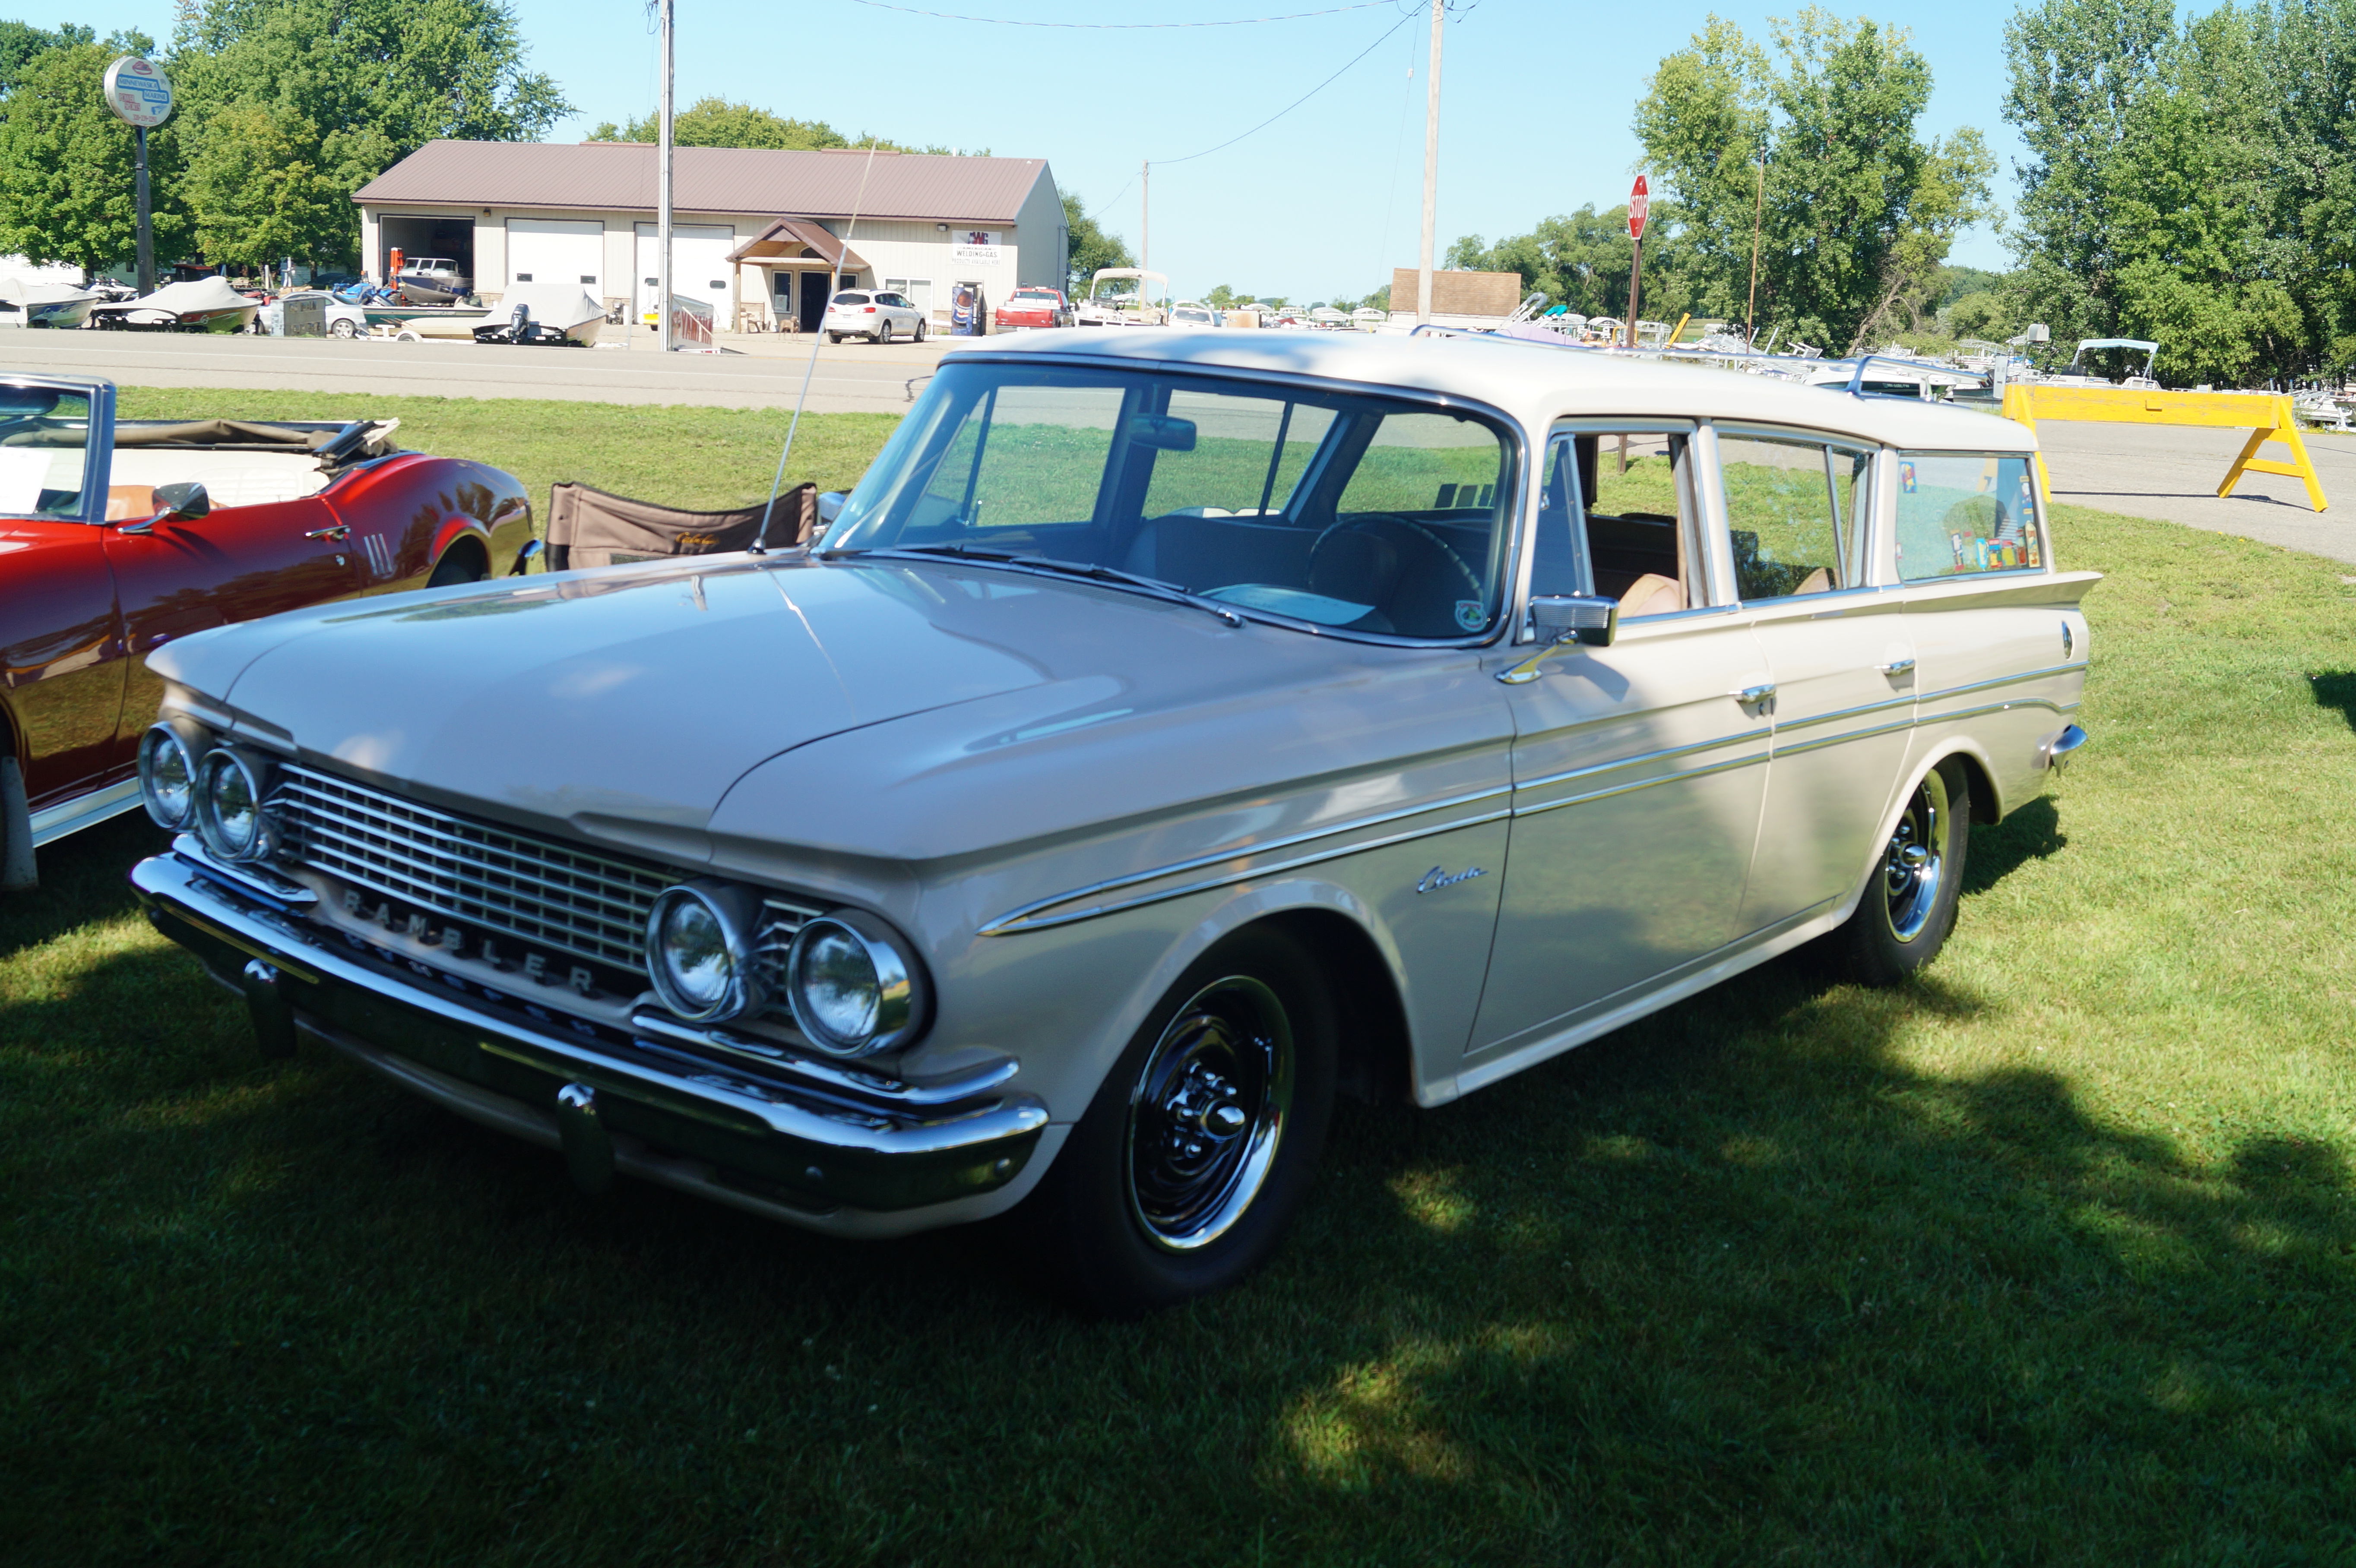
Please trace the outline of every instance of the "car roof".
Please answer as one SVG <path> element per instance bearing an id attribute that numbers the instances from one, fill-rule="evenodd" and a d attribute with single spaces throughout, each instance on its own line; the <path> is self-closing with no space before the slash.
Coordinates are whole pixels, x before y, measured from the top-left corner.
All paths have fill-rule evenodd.
<path id="1" fill-rule="evenodd" d="M 1325 378 L 1480 400 L 1540 429 L 1551 418 L 1613 417 L 1691 418 L 1800 426 L 1892 445 L 1964 450 L 2031 451 L 2037 446 L 2033 432 L 2014 421 L 1965 409 L 1907 399 L 1858 397 L 1842 390 L 1805 387 L 1763 376 L 1492 337 L 1450 337 L 1377 334 L 1286 334 L 1279 337 L 1207 330 L 1173 329 L 1151 334 L 1026 336 L 966 352 L 985 357 L 1153 364 Z"/>

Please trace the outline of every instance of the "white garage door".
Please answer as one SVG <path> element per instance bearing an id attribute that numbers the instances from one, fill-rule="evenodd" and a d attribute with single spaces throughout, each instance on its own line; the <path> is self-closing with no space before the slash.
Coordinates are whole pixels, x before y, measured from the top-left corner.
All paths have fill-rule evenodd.
<path id="1" fill-rule="evenodd" d="M 734 232 L 728 226 L 673 225 L 672 278 L 674 293 L 701 300 L 712 306 L 715 325 L 723 331 L 733 329 L 729 304 L 729 253 L 734 247 Z M 636 292 L 641 312 L 654 309 L 658 293 L 659 227 L 654 223 L 640 223 L 636 226 L 637 267 Z"/>
<path id="2" fill-rule="evenodd" d="M 533 219 L 510 219 L 507 225 L 508 283 L 577 284 L 594 298 L 602 299 L 609 291 L 604 286 L 604 224 L 594 220 Z"/>

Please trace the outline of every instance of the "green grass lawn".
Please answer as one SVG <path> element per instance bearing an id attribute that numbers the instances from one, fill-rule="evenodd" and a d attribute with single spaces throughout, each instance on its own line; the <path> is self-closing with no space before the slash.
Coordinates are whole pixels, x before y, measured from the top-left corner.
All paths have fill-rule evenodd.
<path id="1" fill-rule="evenodd" d="M 1302 1225 L 1274 1267 L 1237 1292 L 1133 1326 L 1077 1322 L 1038 1296 L 987 1229 L 863 1247 L 826 1242 L 631 1182 L 598 1201 L 573 1193 L 559 1157 L 474 1128 L 310 1048 L 291 1066 L 258 1064 L 238 1005 L 134 916 L 121 874 L 159 835 L 129 818 L 48 851 L 42 891 L 0 906 L 0 1562 L 863 1563 L 2316 1563 L 2356 1561 L 2356 1103 L 2348 1041 L 2356 876 L 2356 593 L 2335 563 L 2190 529 L 2062 508 L 2062 563 L 2099 569 L 2083 758 L 2050 795 L 1976 836 L 1957 935 L 1924 978 L 1889 993 L 1829 983 L 1795 955 L 1443 1111 L 1346 1110 Z M 627 490 L 720 504 L 766 485 L 776 415 L 455 402 L 404 427 L 412 443 Z M 841 481 L 884 425 L 838 415 L 805 426 Z M 220 411 L 229 396 L 155 392 L 134 407 Z"/>

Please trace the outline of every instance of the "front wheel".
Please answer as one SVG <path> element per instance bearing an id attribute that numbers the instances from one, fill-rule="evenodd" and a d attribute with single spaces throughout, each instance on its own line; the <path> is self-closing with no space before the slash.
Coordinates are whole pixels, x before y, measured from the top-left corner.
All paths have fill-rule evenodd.
<path id="1" fill-rule="evenodd" d="M 916 343 L 923 343 L 926 337 L 926 324 L 920 320 L 914 329 L 913 338 Z"/>
<path id="2" fill-rule="evenodd" d="M 1971 807 L 1967 773 L 1961 761 L 1951 757 L 1936 765 L 1916 786 L 1888 840 L 1858 907 L 1844 932 L 1847 965 L 1857 979 L 1870 985 L 1895 985 L 1935 959 L 1954 923 L 1967 849 Z"/>
<path id="3" fill-rule="evenodd" d="M 355 324 L 348 319 L 338 318 L 330 324 L 329 329 L 333 336 L 345 339 L 355 339 L 359 335 L 359 330 Z"/>
<path id="4" fill-rule="evenodd" d="M 1081 1304 L 1111 1317 L 1132 1317 L 1230 1286 L 1272 1256 L 1312 1183 L 1333 1107 L 1336 1043 L 1333 1009 L 1315 967 L 1297 943 L 1277 931 L 1247 931 L 1225 940 L 1188 968 L 1143 1023 L 1097 1093 L 1025 1211 L 1051 1273 Z"/>

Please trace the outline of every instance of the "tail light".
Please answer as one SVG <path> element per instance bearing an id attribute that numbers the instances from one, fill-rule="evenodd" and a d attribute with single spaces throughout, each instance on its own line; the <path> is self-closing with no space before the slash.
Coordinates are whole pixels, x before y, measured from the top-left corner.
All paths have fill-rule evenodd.
<path id="1" fill-rule="evenodd" d="M 862 314 L 877 314 L 877 307 L 873 305 L 864 306 Z"/>

